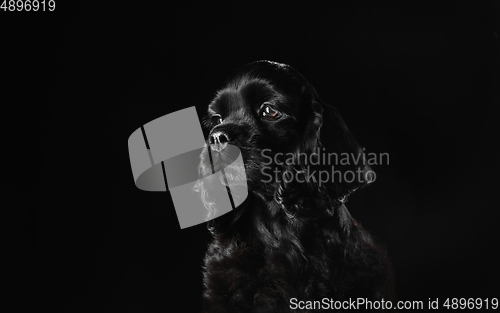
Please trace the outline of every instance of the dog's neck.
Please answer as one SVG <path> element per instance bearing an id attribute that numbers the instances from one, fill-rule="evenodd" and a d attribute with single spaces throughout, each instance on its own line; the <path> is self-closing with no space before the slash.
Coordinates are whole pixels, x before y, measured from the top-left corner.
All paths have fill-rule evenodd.
<path id="1" fill-rule="evenodd" d="M 241 205 L 230 212 L 214 220 L 209 223 L 209 228 L 213 234 L 220 234 L 237 232 L 239 233 L 244 232 L 246 227 L 250 225 L 255 225 L 261 222 L 270 230 L 276 226 L 294 229 L 295 232 L 299 232 L 303 225 L 313 225 L 326 219 L 332 221 L 331 227 L 347 234 L 352 225 L 352 218 L 344 204 L 338 201 L 332 201 L 326 197 L 324 202 L 313 198 L 305 198 L 301 199 L 301 206 L 294 212 L 289 211 L 282 205 L 278 203 L 268 194 L 264 194 L 260 192 L 250 191 L 247 198 Z"/>

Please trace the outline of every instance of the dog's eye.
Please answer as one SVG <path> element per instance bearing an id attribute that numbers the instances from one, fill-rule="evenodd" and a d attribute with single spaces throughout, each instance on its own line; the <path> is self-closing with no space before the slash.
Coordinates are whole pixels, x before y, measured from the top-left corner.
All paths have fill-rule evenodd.
<path id="1" fill-rule="evenodd" d="M 221 124 L 223 120 L 221 116 L 222 115 L 217 114 L 215 116 L 214 114 L 211 118 L 212 123 L 216 125 Z"/>
<path id="2" fill-rule="evenodd" d="M 266 119 L 269 120 L 275 120 L 279 119 L 282 115 L 279 111 L 275 110 L 270 104 L 264 103 L 263 108 L 261 112 L 261 116 Z"/>

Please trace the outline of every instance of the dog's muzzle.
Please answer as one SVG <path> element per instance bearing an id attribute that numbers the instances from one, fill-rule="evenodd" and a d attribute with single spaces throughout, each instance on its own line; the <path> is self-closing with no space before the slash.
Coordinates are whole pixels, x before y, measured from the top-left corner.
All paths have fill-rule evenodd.
<path id="1" fill-rule="evenodd" d="M 219 152 L 225 149 L 227 145 L 229 140 L 227 136 L 224 132 L 220 131 L 217 131 L 211 135 L 209 139 L 210 147 L 213 150 Z"/>

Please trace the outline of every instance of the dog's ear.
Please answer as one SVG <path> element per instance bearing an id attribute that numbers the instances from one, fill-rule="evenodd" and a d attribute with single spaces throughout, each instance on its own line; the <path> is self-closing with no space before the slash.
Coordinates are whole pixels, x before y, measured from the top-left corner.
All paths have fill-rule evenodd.
<path id="1" fill-rule="evenodd" d="M 323 102 L 317 95 L 313 101 L 313 108 L 317 109 L 321 114 L 322 118 L 319 130 L 319 141 L 317 150 L 321 170 L 324 171 L 319 177 L 328 189 L 333 189 L 336 199 L 344 203 L 351 194 L 358 189 L 374 181 L 375 174 L 367 163 L 363 148 L 357 143 L 336 108 Z"/>
<path id="2" fill-rule="evenodd" d="M 357 143 L 336 108 L 323 102 L 319 97 L 313 87 L 309 85 L 309 89 L 304 91 L 303 106 L 306 110 L 302 113 L 309 116 L 301 139 L 294 150 L 295 157 L 299 164 L 287 169 L 302 173 L 308 180 L 300 179 L 308 182 L 301 187 L 313 191 L 319 188 L 328 190 L 331 199 L 341 203 L 346 202 L 350 194 L 373 181 L 375 175 L 367 163 L 362 147 Z M 284 195 L 288 190 L 291 195 L 297 194 L 298 186 L 289 186 L 283 183 L 278 192 L 278 200 L 285 199 Z"/>

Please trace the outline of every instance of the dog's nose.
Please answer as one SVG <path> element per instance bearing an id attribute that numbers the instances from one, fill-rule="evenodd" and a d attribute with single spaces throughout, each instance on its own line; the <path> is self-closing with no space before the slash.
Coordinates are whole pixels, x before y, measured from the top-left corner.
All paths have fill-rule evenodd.
<path id="1" fill-rule="evenodd" d="M 211 149 L 216 151 L 219 152 L 226 148 L 227 145 L 229 140 L 227 136 L 224 132 L 220 131 L 213 133 L 210 137 L 210 143 Z"/>

